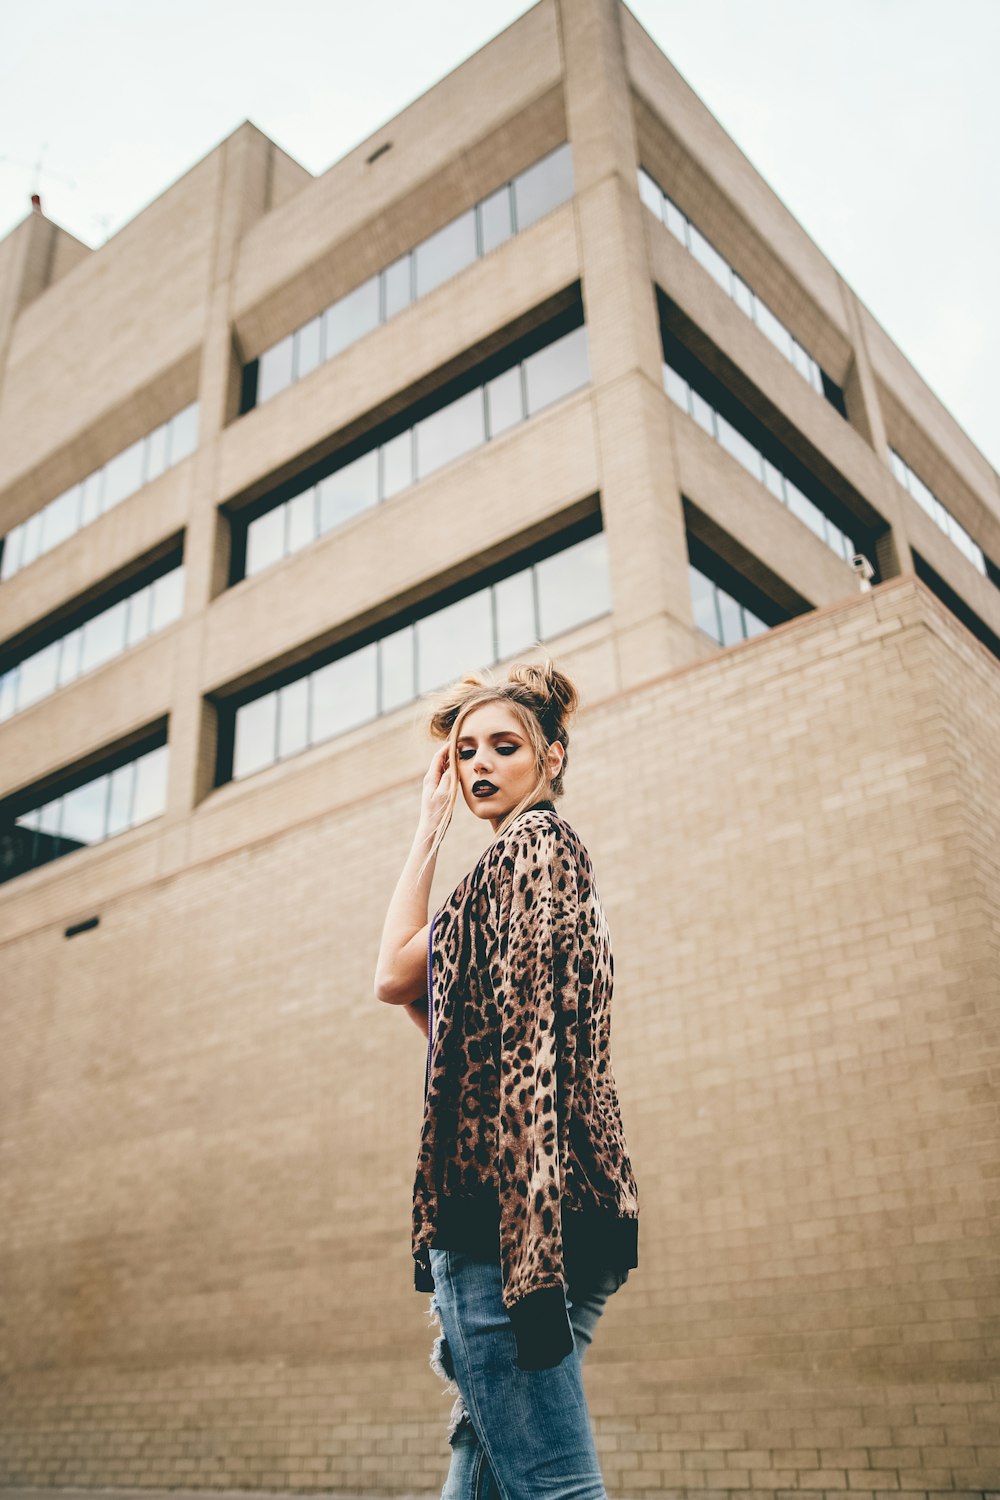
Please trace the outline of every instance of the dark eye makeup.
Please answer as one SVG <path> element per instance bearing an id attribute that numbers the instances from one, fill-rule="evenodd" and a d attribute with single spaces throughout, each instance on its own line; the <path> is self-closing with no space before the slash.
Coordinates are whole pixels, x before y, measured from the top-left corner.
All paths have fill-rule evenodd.
<path id="1" fill-rule="evenodd" d="M 519 748 L 517 745 L 510 744 L 506 745 L 500 745 L 496 747 L 499 753 L 504 754 L 512 754 Z M 458 750 L 458 757 L 463 760 L 468 758 L 473 752 L 471 747 L 465 747 Z"/>

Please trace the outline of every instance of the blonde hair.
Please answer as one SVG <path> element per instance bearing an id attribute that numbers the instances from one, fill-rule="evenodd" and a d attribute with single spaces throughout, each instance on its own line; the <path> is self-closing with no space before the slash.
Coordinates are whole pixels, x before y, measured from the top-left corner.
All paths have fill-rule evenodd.
<path id="1" fill-rule="evenodd" d="M 563 782 L 568 759 L 568 722 L 579 705 L 579 695 L 572 681 L 547 658 L 542 664 L 521 662 L 510 666 L 506 680 L 498 682 L 490 671 L 466 673 L 459 681 L 429 697 L 434 705 L 429 725 L 432 738 L 448 741 L 448 763 L 452 773 L 452 795 L 440 818 L 420 873 L 438 850 L 452 818 L 460 783 L 458 771 L 457 741 L 464 719 L 473 709 L 493 701 L 508 704 L 524 730 L 535 754 L 537 782 L 503 820 L 494 837 L 499 839 L 520 813 L 547 794 L 556 799 L 563 794 Z M 563 746 L 562 764 L 550 781 L 544 758 L 550 745 L 557 742 Z"/>

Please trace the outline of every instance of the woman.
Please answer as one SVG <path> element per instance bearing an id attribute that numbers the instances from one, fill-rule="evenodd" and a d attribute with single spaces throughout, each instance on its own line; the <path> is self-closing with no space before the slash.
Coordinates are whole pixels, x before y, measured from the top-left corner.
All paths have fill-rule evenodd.
<path id="1" fill-rule="evenodd" d="M 377 998 L 405 1005 L 428 1037 L 423 1124 L 413 1193 L 412 1242 L 417 1290 L 432 1291 L 431 1308 L 441 1328 L 431 1366 L 458 1388 L 449 1437 L 453 1458 L 441 1500 L 540 1500 L 606 1500 L 581 1379 L 580 1362 L 607 1299 L 637 1264 L 638 1193 L 626 1146 L 610 1056 L 611 946 L 589 855 L 574 829 L 555 810 L 567 765 L 568 723 L 579 698 L 570 680 L 550 663 L 514 666 L 502 684 L 471 673 L 439 697 L 429 728 L 442 741 L 425 775 L 418 829 L 386 917 L 376 976 Z M 427 905 L 437 854 L 459 793 L 473 815 L 491 826 L 495 838 L 428 923 Z"/>

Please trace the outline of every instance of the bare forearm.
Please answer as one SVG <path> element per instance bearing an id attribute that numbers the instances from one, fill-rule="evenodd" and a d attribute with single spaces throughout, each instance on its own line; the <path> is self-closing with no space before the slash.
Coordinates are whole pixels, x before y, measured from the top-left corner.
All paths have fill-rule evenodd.
<path id="1" fill-rule="evenodd" d="M 382 981 L 391 982 L 398 971 L 402 951 L 428 922 L 428 902 L 436 864 L 436 855 L 429 860 L 421 873 L 420 868 L 433 841 L 434 827 L 422 822 L 417 828 L 405 863 L 389 903 L 383 929 L 376 970 L 376 984 Z"/>

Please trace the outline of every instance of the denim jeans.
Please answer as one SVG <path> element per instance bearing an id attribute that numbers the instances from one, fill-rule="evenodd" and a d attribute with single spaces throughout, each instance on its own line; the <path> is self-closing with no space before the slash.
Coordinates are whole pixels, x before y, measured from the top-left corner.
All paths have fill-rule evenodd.
<path id="1" fill-rule="evenodd" d="M 628 1271 L 605 1271 L 597 1282 L 565 1292 L 575 1348 L 556 1365 L 544 1370 L 522 1370 L 515 1364 L 516 1340 L 503 1300 L 500 1261 L 475 1257 L 464 1251 L 429 1249 L 435 1288 L 429 1308 L 443 1330 L 432 1351 L 431 1366 L 458 1391 L 448 1435 L 452 1459 L 440 1500 L 607 1500 L 582 1383 L 581 1362 L 608 1297 L 627 1279 Z"/>

